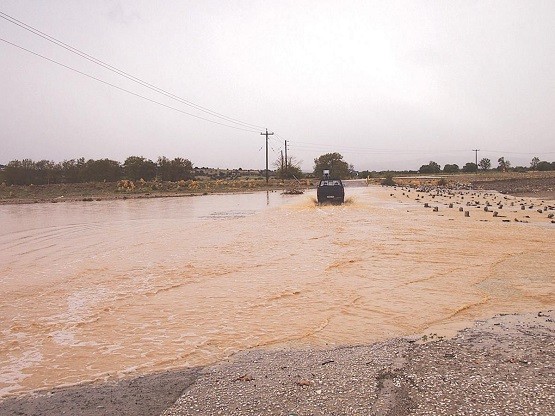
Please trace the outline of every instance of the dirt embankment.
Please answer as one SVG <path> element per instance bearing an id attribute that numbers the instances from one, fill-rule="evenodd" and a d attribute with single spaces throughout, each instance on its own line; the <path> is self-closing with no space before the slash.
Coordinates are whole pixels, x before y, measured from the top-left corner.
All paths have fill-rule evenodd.
<path id="1" fill-rule="evenodd" d="M 471 174 L 437 175 L 425 176 L 421 175 L 413 176 L 401 176 L 393 178 L 395 183 L 400 186 L 427 187 L 444 186 L 448 188 L 461 189 L 494 190 L 504 194 L 526 197 L 534 197 L 544 199 L 555 199 L 555 171 L 547 172 L 526 172 L 522 173 L 512 172 L 491 172 Z M 374 181 L 378 184 L 379 180 Z"/>
<path id="2" fill-rule="evenodd" d="M 296 181 L 286 181 L 271 179 L 268 184 L 263 180 L 253 180 L 240 179 L 236 180 L 215 180 L 166 182 L 156 181 L 132 181 L 124 180 L 117 182 L 103 182 L 64 184 L 34 185 L 24 186 L 17 185 L 9 186 L 0 184 L 0 204 L 15 204 L 54 203 L 76 201 L 90 202 L 104 200 L 173 197 L 183 197 L 209 194 L 213 193 L 250 192 L 264 190 L 288 190 L 299 189 L 312 186 L 312 182 L 308 180 Z"/>
<path id="3" fill-rule="evenodd" d="M 549 199 L 555 199 L 555 177 L 546 177 L 542 178 L 511 178 L 498 180 L 480 181 L 471 182 L 474 189 L 495 190 L 504 194 L 510 194 L 516 196 L 533 197 Z"/>

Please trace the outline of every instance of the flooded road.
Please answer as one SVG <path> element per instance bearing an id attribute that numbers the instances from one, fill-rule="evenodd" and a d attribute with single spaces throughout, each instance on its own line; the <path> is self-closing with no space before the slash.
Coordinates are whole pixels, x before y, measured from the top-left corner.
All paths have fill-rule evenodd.
<path id="1" fill-rule="evenodd" d="M 43 388 L 214 362 L 241 350 L 259 347 L 301 347 L 367 343 L 395 336 L 417 334 L 427 330 L 442 331 L 466 325 L 469 321 L 501 312 L 536 310 L 555 306 L 555 228 L 530 224 L 485 222 L 453 215 L 436 215 L 413 202 L 393 199 L 387 190 L 377 187 L 347 189 L 347 205 L 316 207 L 313 192 L 295 197 L 263 193 L 140 200 L 0 206 L 0 396 Z"/>

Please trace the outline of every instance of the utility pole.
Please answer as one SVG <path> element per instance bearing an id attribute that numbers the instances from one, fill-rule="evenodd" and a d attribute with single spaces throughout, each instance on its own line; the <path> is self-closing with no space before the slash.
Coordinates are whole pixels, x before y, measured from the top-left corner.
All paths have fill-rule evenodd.
<path id="1" fill-rule="evenodd" d="M 479 153 L 480 149 L 474 149 L 471 151 L 475 152 L 475 156 L 477 171 L 475 172 L 478 172 L 478 151 Z"/>
<path id="2" fill-rule="evenodd" d="M 266 129 L 265 133 L 260 133 L 261 135 L 265 135 L 266 137 L 266 181 L 267 185 L 269 181 L 268 159 L 268 137 L 269 135 L 273 135 L 275 133 L 269 133 L 267 129 Z"/>
<path id="3" fill-rule="evenodd" d="M 287 157 L 287 140 L 285 140 L 285 172 L 287 172 L 287 166 L 288 162 Z"/>

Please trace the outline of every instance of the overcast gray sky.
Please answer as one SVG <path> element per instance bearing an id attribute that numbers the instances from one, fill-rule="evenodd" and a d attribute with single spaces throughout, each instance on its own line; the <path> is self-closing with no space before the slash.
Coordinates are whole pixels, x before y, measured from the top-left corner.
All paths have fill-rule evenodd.
<path id="1" fill-rule="evenodd" d="M 417 169 L 429 161 L 463 164 L 474 160 L 473 148 L 481 149 L 478 155 L 496 161 L 502 155 L 514 165 L 528 165 L 534 155 L 549 161 L 555 160 L 555 1 L 323 1 L 236 1 L 0 0 L 0 11 L 90 55 L 184 99 L 224 115 L 276 132 L 271 141 L 270 160 L 276 159 L 285 139 L 290 141 L 289 153 L 302 161 L 303 170 L 312 170 L 314 157 L 336 150 L 358 170 Z M 264 138 L 257 127 L 254 132 L 238 130 L 204 121 L 123 92 L 0 41 L 0 163 L 22 158 L 61 160 L 80 157 L 124 160 L 127 156 L 141 155 L 154 160 L 159 156 L 190 158 L 194 166 L 264 168 Z M 58 62 L 161 103 L 226 124 L 231 124 L 149 90 L 75 55 L 1 18 L 0 37 Z"/>

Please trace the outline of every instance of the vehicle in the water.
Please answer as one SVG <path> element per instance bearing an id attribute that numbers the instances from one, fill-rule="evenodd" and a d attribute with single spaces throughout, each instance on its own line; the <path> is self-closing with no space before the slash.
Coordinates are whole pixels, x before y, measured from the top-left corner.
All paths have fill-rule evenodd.
<path id="1" fill-rule="evenodd" d="M 345 196 L 343 182 L 339 179 L 331 179 L 329 173 L 326 169 L 324 172 L 323 178 L 321 179 L 317 188 L 317 200 L 319 204 L 328 202 L 335 203 L 344 203 Z"/>

